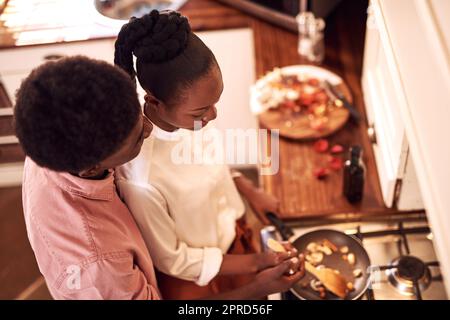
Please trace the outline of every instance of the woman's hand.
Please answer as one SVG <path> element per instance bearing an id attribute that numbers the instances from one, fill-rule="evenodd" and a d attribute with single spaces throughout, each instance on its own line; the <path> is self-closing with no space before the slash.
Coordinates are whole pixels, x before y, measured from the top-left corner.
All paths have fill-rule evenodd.
<path id="1" fill-rule="evenodd" d="M 261 296 L 266 296 L 273 293 L 282 292 L 286 291 L 289 289 L 303 277 L 305 273 L 304 260 L 304 256 L 300 255 L 297 259 L 297 257 L 287 260 L 280 264 L 274 267 L 266 269 L 257 274 L 255 281 L 256 290 L 259 290 Z M 293 270 L 294 273 L 291 275 L 289 270 Z"/>
<path id="2" fill-rule="evenodd" d="M 280 264 L 286 260 L 291 259 L 298 256 L 298 252 L 289 242 L 283 242 L 282 244 L 285 248 L 287 252 L 276 252 L 272 251 L 252 254 L 227 254 L 223 256 L 223 260 L 218 274 L 222 275 L 247 274 L 256 273 L 267 268 L 273 267 Z"/>
<path id="3" fill-rule="evenodd" d="M 265 192 L 259 188 L 254 188 L 253 192 L 252 192 L 245 197 L 252 209 L 256 214 L 260 221 L 264 224 L 271 224 L 268 220 L 265 215 L 266 212 L 273 212 L 275 213 L 279 211 L 279 200 L 272 195 Z"/>
<path id="4" fill-rule="evenodd" d="M 298 252 L 296 248 L 292 246 L 289 242 L 283 242 L 281 243 L 284 247 L 287 252 L 277 252 L 271 251 L 255 254 L 257 263 L 256 262 L 258 272 L 267 268 L 275 266 L 283 262 L 284 260 L 293 258 L 298 256 Z"/>
<path id="5" fill-rule="evenodd" d="M 273 267 L 265 269 L 256 275 L 255 280 L 244 286 L 234 290 L 206 297 L 206 298 L 215 300 L 222 299 L 245 300 L 252 299 L 257 299 L 265 297 L 270 294 L 287 291 L 290 288 L 302 278 L 305 274 L 304 259 L 303 255 L 286 260 Z M 293 270 L 293 274 L 289 271 Z"/>
<path id="6" fill-rule="evenodd" d="M 265 212 L 275 212 L 275 213 L 279 211 L 279 200 L 275 197 L 265 192 L 260 188 L 256 188 L 253 183 L 249 179 L 244 176 L 240 175 L 234 179 L 236 187 L 246 200 L 259 219 L 263 224 L 271 224 L 265 216 Z"/>

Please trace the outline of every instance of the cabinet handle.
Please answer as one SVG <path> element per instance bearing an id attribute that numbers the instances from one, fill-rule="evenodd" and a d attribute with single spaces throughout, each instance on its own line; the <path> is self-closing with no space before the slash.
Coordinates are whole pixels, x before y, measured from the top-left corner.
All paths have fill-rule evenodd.
<path id="1" fill-rule="evenodd" d="M 369 141 L 373 144 L 377 144 L 377 139 L 374 125 L 370 125 L 367 130 L 368 136 L 369 137 Z"/>
<path id="2" fill-rule="evenodd" d="M 43 57 L 43 59 L 49 61 L 56 60 L 60 59 L 64 57 L 64 55 L 58 54 L 48 54 Z"/>

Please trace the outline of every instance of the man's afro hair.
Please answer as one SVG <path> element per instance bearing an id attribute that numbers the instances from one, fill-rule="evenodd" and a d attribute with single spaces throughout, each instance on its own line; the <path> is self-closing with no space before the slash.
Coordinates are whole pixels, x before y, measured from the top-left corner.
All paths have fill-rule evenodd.
<path id="1" fill-rule="evenodd" d="M 29 76 L 23 81 L 17 93 L 14 114 L 14 123 L 17 136 L 26 154 L 39 165 L 53 170 L 76 173 L 94 166 L 118 150 L 137 123 L 141 110 L 134 83 L 125 72 L 105 62 L 80 56 L 74 56 L 46 63 L 33 70 Z"/>

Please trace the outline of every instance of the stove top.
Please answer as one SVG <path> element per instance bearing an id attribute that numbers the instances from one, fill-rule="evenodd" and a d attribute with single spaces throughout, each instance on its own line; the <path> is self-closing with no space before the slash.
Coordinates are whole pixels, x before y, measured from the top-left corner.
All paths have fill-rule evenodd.
<path id="1" fill-rule="evenodd" d="M 323 220 L 304 222 L 300 221 L 288 224 L 294 231 L 293 238 L 317 229 L 334 229 L 358 237 L 362 242 L 371 260 L 371 284 L 362 299 L 389 300 L 412 300 L 416 299 L 431 300 L 448 300 L 433 245 L 433 236 L 424 217 L 415 218 L 403 217 L 397 217 L 340 223 L 335 221 L 324 222 Z M 274 227 L 268 226 L 261 231 L 262 241 L 265 242 L 268 237 L 280 238 Z M 269 299 L 296 299 L 294 295 L 285 293 L 272 295 Z"/>

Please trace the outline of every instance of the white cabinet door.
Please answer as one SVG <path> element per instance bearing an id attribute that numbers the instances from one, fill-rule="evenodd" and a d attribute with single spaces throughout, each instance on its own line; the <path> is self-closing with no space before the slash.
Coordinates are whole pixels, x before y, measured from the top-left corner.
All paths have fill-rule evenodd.
<path id="1" fill-rule="evenodd" d="M 2 78 L 2 82 L 7 93 L 13 105 L 14 105 L 15 101 L 15 96 L 16 92 L 20 86 L 22 81 L 29 73 L 30 72 L 22 72 L 22 73 L 3 75 Z"/>
<path id="2" fill-rule="evenodd" d="M 114 39 L 105 39 L 103 40 L 97 40 L 59 44 L 31 46 L 0 50 L 0 74 L 14 74 L 29 71 L 42 63 L 55 56 L 85 55 L 90 57 L 107 61 L 111 63 L 113 62 L 114 49 Z"/>
<path id="3" fill-rule="evenodd" d="M 29 74 L 31 70 L 43 63 L 56 57 L 63 56 L 84 55 L 93 58 L 107 61 L 113 64 L 114 56 L 114 39 L 99 40 L 61 44 L 34 46 L 0 50 L 0 72 L 2 81 L 11 100 L 14 104 L 15 98 L 15 92 L 19 87 L 23 78 Z"/>
<path id="4" fill-rule="evenodd" d="M 251 29 L 236 29 L 232 30 L 201 32 L 198 35 L 213 52 L 221 68 L 224 84 L 224 90 L 220 100 L 217 105 L 218 115 L 215 121 L 215 126 L 220 129 L 256 129 L 258 126 L 256 117 L 251 111 L 249 106 L 250 96 L 249 88 L 255 82 L 255 71 L 253 33 Z"/>
<path id="5" fill-rule="evenodd" d="M 364 97 L 368 116 L 369 126 L 374 132 L 376 137 L 373 146 L 383 196 L 386 206 L 391 207 L 394 203 L 394 199 L 397 181 L 403 177 L 408 147 L 405 136 L 405 132 L 400 112 L 400 104 L 405 103 L 404 94 L 388 34 L 383 21 L 378 1 L 374 0 L 370 4 L 367 24 L 366 44 L 364 62 L 363 83 Z"/>
<path id="6" fill-rule="evenodd" d="M 258 126 L 257 118 L 251 111 L 249 106 L 250 96 L 250 86 L 255 82 L 255 72 L 253 34 L 252 29 L 236 29 L 232 30 L 201 32 L 198 35 L 213 52 L 221 68 L 224 85 L 224 90 L 220 100 L 217 104 L 218 116 L 214 122 L 214 126 L 221 131 L 225 138 L 227 130 L 239 129 L 244 130 L 250 129 L 257 130 Z M 230 165 L 233 167 L 241 168 L 245 167 L 256 168 L 256 163 L 247 163 Z"/>

